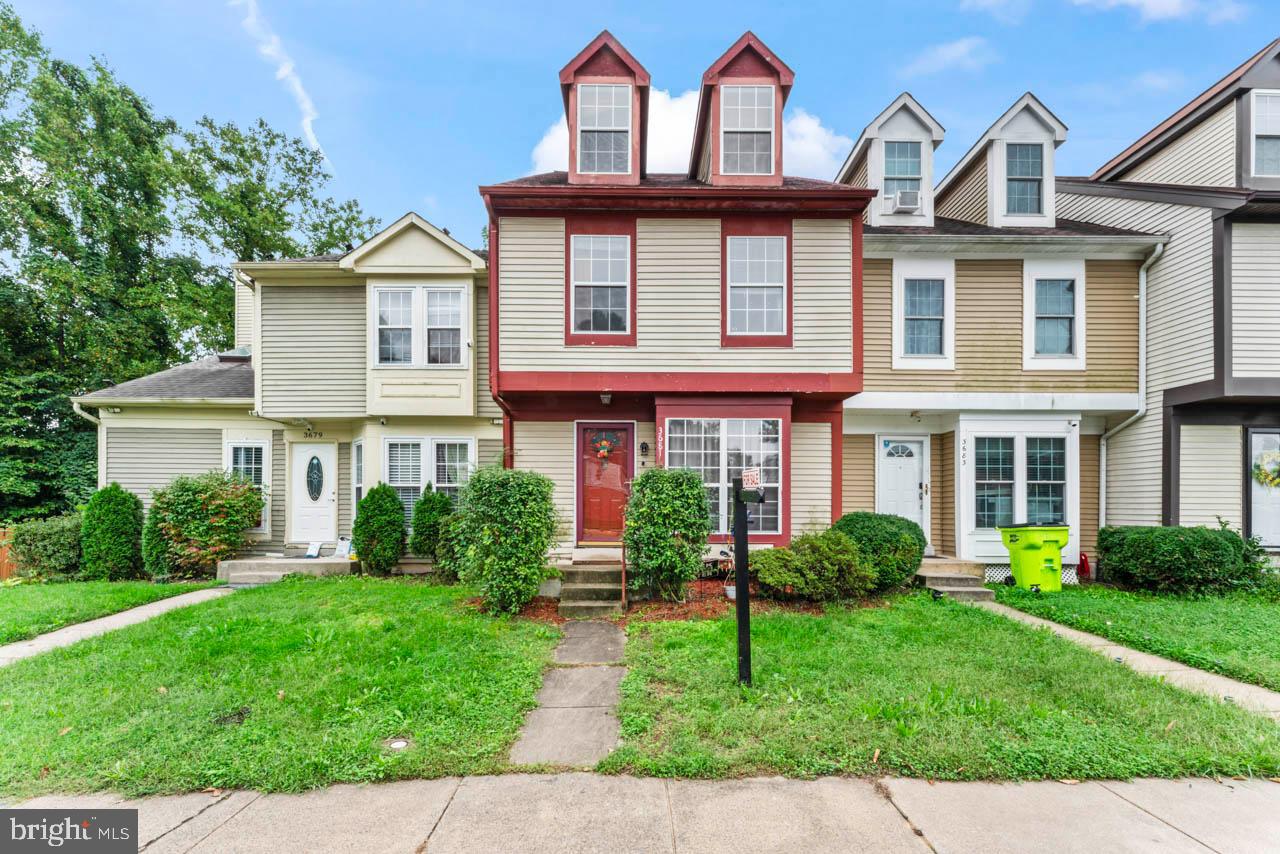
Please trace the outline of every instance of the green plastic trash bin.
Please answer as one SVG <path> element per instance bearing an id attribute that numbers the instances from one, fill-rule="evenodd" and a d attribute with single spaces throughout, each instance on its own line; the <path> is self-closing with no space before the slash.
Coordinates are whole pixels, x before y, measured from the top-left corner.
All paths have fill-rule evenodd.
<path id="1" fill-rule="evenodd" d="M 1069 538 L 1069 527 L 1053 524 L 1023 524 L 999 529 L 1004 544 L 1009 551 L 1011 571 L 1017 586 L 1029 590 L 1034 584 L 1043 592 L 1061 591 L 1062 564 L 1061 553 Z"/>

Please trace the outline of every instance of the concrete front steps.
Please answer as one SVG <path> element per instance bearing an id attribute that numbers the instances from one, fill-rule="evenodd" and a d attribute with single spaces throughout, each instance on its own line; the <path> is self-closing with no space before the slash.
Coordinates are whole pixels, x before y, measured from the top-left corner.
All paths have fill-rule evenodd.
<path id="1" fill-rule="evenodd" d="M 561 616 L 568 618 L 588 619 L 602 617 L 621 612 L 623 575 L 621 550 L 575 549 L 571 564 L 561 568 L 562 579 L 558 609 Z"/>
<path id="2" fill-rule="evenodd" d="M 345 558 L 322 557 L 309 559 L 277 557 L 257 557 L 219 561 L 216 579 L 226 582 L 230 587 L 247 587 L 273 583 L 290 574 L 302 574 L 314 576 L 342 575 L 349 574 L 358 569 L 358 562 Z"/>
<path id="3" fill-rule="evenodd" d="M 917 583 L 958 601 L 972 602 L 993 601 L 995 597 L 994 592 L 983 585 L 985 580 L 982 565 L 961 561 L 928 559 L 924 562 L 915 577 Z M 976 574 L 970 567 L 977 567 Z"/>

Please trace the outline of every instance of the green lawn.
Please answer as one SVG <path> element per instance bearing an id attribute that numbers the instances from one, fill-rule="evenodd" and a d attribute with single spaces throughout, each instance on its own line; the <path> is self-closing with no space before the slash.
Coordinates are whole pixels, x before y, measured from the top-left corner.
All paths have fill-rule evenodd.
<path id="1" fill-rule="evenodd" d="M 1270 720 L 1155 681 L 1064 640 L 976 608 L 919 594 L 890 599 L 885 607 L 829 610 L 824 616 L 778 613 L 752 617 L 755 687 L 741 690 L 735 683 L 735 625 L 732 619 L 631 624 L 620 716 L 625 744 L 602 764 L 602 770 L 666 776 L 719 777 L 753 774 L 894 774 L 943 779 L 1115 778 L 1217 774 L 1275 774 L 1280 771 L 1280 726 Z"/>
<path id="2" fill-rule="evenodd" d="M 22 584 L 11 587 L 0 587 L 0 644 L 24 640 L 69 625 L 100 617 L 183 593 L 212 586 L 214 582 L 187 584 L 157 584 L 147 581 L 93 581 L 43 584 Z"/>
<path id="3" fill-rule="evenodd" d="M 1280 690 L 1280 604 L 1256 596 L 1188 597 L 1127 592 L 1098 586 L 1072 586 L 1059 593 L 1039 595 L 1006 586 L 995 588 L 998 602 L 1053 621 L 1105 637 L 1128 646 L 1275 690 Z"/>
<path id="4" fill-rule="evenodd" d="M 559 631 L 542 624 L 483 616 L 464 603 L 473 591 L 400 580 L 343 577 L 282 582 L 247 590 L 0 668 L 0 793 L 10 796 L 109 789 L 132 795 L 234 787 L 291 792 L 332 783 L 477 773 L 499 770 L 538 689 Z M 395 736 L 412 739 L 409 749 L 394 754 L 382 742 Z"/>

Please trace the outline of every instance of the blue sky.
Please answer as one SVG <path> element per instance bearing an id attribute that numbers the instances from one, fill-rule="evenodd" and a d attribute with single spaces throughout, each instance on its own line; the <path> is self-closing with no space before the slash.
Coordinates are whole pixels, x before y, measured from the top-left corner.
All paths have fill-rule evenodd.
<path id="1" fill-rule="evenodd" d="M 507 180 L 564 160 L 556 126 L 563 113 L 556 74 L 561 66 L 603 28 L 609 28 L 650 71 L 655 89 L 649 159 L 659 172 L 687 158 L 695 86 L 703 70 L 746 29 L 752 29 L 796 71 L 796 82 L 787 107 L 787 172 L 829 178 L 864 125 L 904 89 L 912 92 L 948 130 L 938 154 L 939 177 L 1022 91 L 1033 90 L 1071 129 L 1057 157 L 1060 174 L 1086 174 L 1280 33 L 1273 0 L 976 0 L 781 4 L 776 2 L 516 3 L 299 0 L 16 0 L 17 10 L 59 56 L 79 62 L 100 56 L 162 112 L 187 124 L 203 114 L 246 123 L 261 115 L 281 130 L 312 136 L 332 163 L 335 196 L 353 196 L 386 223 L 413 209 L 475 246 L 486 218 L 476 185 Z"/>

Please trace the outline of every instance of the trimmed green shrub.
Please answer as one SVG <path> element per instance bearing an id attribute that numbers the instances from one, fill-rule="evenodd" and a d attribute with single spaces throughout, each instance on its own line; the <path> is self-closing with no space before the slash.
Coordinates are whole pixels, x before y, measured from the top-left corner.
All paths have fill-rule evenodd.
<path id="1" fill-rule="evenodd" d="M 1109 579 L 1129 587 L 1159 592 L 1182 593 L 1223 593 L 1257 588 L 1264 581 L 1264 569 L 1257 549 L 1249 546 L 1239 534 L 1225 527 L 1214 529 L 1206 527 L 1109 527 L 1099 530 L 1098 545 L 1101 564 Z"/>
<path id="2" fill-rule="evenodd" d="M 749 556 L 750 571 L 756 578 L 762 590 L 771 597 L 781 599 L 802 596 L 798 591 L 809 589 L 808 580 L 801 572 L 795 554 L 788 548 L 777 547 L 752 551 Z"/>
<path id="3" fill-rule="evenodd" d="M 441 520 L 452 513 L 454 508 L 454 501 L 448 494 L 434 491 L 429 483 L 425 491 L 415 505 L 412 520 L 412 532 L 408 543 L 410 552 L 418 557 L 436 560 Z"/>
<path id="4" fill-rule="evenodd" d="M 154 506 L 146 515 L 141 538 L 141 549 L 144 572 L 153 579 L 167 579 L 172 573 L 172 567 L 168 554 L 168 546 L 161 528 L 162 513 L 157 513 Z"/>
<path id="5" fill-rule="evenodd" d="M 11 550 L 20 573 L 28 577 L 52 580 L 69 580 L 81 570 L 81 518 L 77 513 L 60 516 L 23 522 L 14 526 L 11 531 Z"/>
<path id="6" fill-rule="evenodd" d="M 474 473 L 464 488 L 461 501 L 463 554 L 460 577 L 464 582 L 477 586 L 483 596 L 485 609 L 492 613 L 516 613 L 536 595 L 541 581 L 549 575 L 546 557 L 559 520 L 552 499 L 553 483 L 547 476 L 531 471 L 488 466 Z"/>
<path id="7" fill-rule="evenodd" d="M 399 496 L 393 487 L 381 482 L 369 490 L 359 502 L 352 532 L 352 544 L 365 572 L 376 575 L 384 575 L 396 566 L 404 552 L 406 541 L 404 509 Z"/>
<path id="8" fill-rule="evenodd" d="M 151 512 L 165 545 L 165 554 L 171 574 L 182 576 L 207 576 L 215 573 L 218 562 L 232 557 L 247 544 L 247 532 L 258 525 L 264 505 L 263 497 L 256 487 L 242 476 L 218 470 L 198 475 L 177 477 L 167 486 L 154 492 Z M 151 544 L 155 548 L 153 536 Z"/>
<path id="9" fill-rule="evenodd" d="M 926 544 L 925 534 L 917 523 L 896 515 L 865 512 L 853 512 L 842 516 L 831 528 L 850 537 L 858 546 L 864 561 L 876 574 L 875 590 L 886 590 L 900 586 L 909 580 L 920 567 Z"/>
<path id="10" fill-rule="evenodd" d="M 452 584 L 458 580 L 465 554 L 465 545 L 466 526 L 465 519 L 461 513 L 456 512 L 443 517 L 438 523 L 438 538 L 435 550 L 435 579 L 441 583 Z"/>
<path id="11" fill-rule="evenodd" d="M 826 601 L 864 597 L 874 588 L 876 578 L 874 569 L 864 560 L 858 545 L 849 537 L 835 529 L 823 532 L 806 534 L 793 538 L 789 549 L 776 549 L 752 553 L 751 561 L 762 589 L 770 595 L 779 598 L 796 598 L 814 601 Z M 789 558 L 779 554 L 770 556 L 769 551 L 789 553 Z"/>
<path id="12" fill-rule="evenodd" d="M 82 565 L 80 577 L 86 579 L 118 580 L 138 577 L 142 571 L 141 538 L 143 523 L 143 507 L 140 499 L 114 482 L 92 494 L 83 512 L 81 529 Z"/>
<path id="13" fill-rule="evenodd" d="M 640 473 L 633 481 L 626 512 L 623 538 L 629 563 L 628 579 L 632 588 L 649 590 L 666 599 L 678 600 L 683 597 L 685 583 L 696 578 L 701 568 L 710 526 L 706 491 L 700 475 L 688 469 L 650 468 Z"/>

